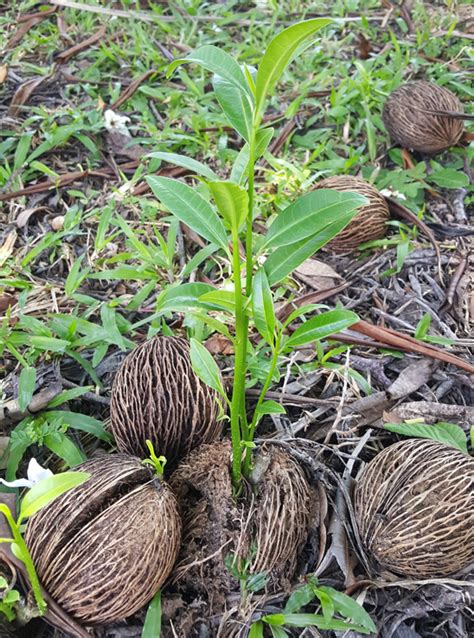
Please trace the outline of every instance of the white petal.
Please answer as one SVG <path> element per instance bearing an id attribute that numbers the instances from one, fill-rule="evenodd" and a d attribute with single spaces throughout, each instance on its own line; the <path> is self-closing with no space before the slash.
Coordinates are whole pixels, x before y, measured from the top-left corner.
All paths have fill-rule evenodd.
<path id="1" fill-rule="evenodd" d="M 27 473 L 28 479 L 31 484 L 39 483 L 38 482 L 53 475 L 53 473 L 48 469 L 41 467 L 34 457 L 32 457 L 29 463 Z"/>
<path id="2" fill-rule="evenodd" d="M 0 483 L 8 487 L 26 487 L 30 488 L 33 486 L 33 482 L 29 480 L 25 479 L 19 479 L 12 481 L 7 481 L 1 478 L 0 479 Z"/>

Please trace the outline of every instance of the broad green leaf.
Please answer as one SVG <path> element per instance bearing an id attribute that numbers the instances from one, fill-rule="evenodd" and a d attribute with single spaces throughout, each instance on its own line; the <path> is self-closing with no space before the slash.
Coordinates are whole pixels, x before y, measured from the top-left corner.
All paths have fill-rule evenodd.
<path id="1" fill-rule="evenodd" d="M 293 334 L 291 335 L 286 343 L 286 347 L 291 348 L 322 339 L 348 328 L 355 323 L 359 321 L 359 317 L 353 312 L 345 310 L 336 310 L 328 311 L 310 319 L 297 328 Z"/>
<path id="2" fill-rule="evenodd" d="M 29 338 L 30 345 L 40 350 L 54 352 L 63 353 L 70 344 L 69 341 L 52 337 L 40 336 L 34 335 Z"/>
<path id="3" fill-rule="evenodd" d="M 36 382 L 36 369 L 33 367 L 24 367 L 21 371 L 19 379 L 18 400 L 18 404 L 20 411 L 25 412 L 33 396 Z"/>
<path id="4" fill-rule="evenodd" d="M 231 181 L 241 184 L 246 176 L 249 160 L 249 145 L 247 142 L 242 148 L 234 162 L 230 177 Z M 274 128 L 268 127 L 270 128 L 260 129 L 257 131 L 256 140 L 255 159 L 257 160 L 265 153 L 274 133 Z"/>
<path id="5" fill-rule="evenodd" d="M 87 460 L 87 458 L 75 444 L 66 434 L 59 432 L 54 432 L 56 433 L 49 434 L 44 437 L 44 445 L 55 454 L 65 461 L 65 462 L 69 467 L 73 467 Z"/>
<path id="6" fill-rule="evenodd" d="M 281 626 L 285 624 L 285 615 L 281 613 L 275 613 L 277 614 L 272 614 L 261 617 L 263 621 L 272 626 Z"/>
<path id="7" fill-rule="evenodd" d="M 219 308 L 235 312 L 235 292 L 227 290 L 218 290 L 214 289 L 213 291 L 207 292 L 200 297 L 200 301 L 207 303 Z"/>
<path id="8" fill-rule="evenodd" d="M 315 596 L 313 588 L 310 584 L 305 584 L 296 589 L 289 597 L 284 609 L 284 613 L 293 613 L 297 612 L 304 607 L 314 600 Z"/>
<path id="9" fill-rule="evenodd" d="M 285 414 L 286 412 L 285 408 L 279 403 L 275 401 L 271 400 L 266 400 L 256 409 L 256 413 L 260 415 L 271 414 Z"/>
<path id="10" fill-rule="evenodd" d="M 272 252 L 265 262 L 264 266 L 270 285 L 275 284 L 282 280 L 307 259 L 313 255 L 348 225 L 354 216 L 354 211 L 350 211 L 344 217 L 329 225 L 320 232 L 308 238 L 296 243 L 281 247 Z"/>
<path id="11" fill-rule="evenodd" d="M 317 189 L 301 197 L 282 211 L 269 228 L 266 238 L 266 247 L 273 248 L 293 244 L 319 233 L 329 225 L 340 219 L 344 218 L 351 212 L 355 215 L 359 207 L 367 203 L 367 199 L 359 194 L 347 192 L 340 192 L 329 189 Z"/>
<path id="12" fill-rule="evenodd" d="M 158 591 L 149 604 L 148 607 L 141 635 L 141 638 L 159 638 L 161 634 L 161 621 L 162 617 L 161 604 L 161 591 Z"/>
<path id="13" fill-rule="evenodd" d="M 248 638 L 264 638 L 263 628 L 264 628 L 262 621 L 257 621 L 252 624 L 248 635 Z"/>
<path id="14" fill-rule="evenodd" d="M 270 625 L 270 629 L 272 636 L 272 638 L 287 638 L 288 636 L 288 632 L 280 626 L 278 626 Z"/>
<path id="15" fill-rule="evenodd" d="M 214 292 L 216 290 L 212 285 L 199 282 L 194 283 L 186 283 L 167 288 L 161 292 L 157 300 L 156 307 L 156 311 L 160 313 L 198 308 L 201 309 L 216 309 L 214 305 L 201 299 L 202 296 L 206 293 Z"/>
<path id="16" fill-rule="evenodd" d="M 204 164 L 196 160 L 180 154 L 165 152 L 152 152 L 145 157 L 147 157 L 160 159 L 175 165 L 191 170 L 192 172 L 211 180 L 219 179 L 218 178 L 217 174 L 210 168 Z"/>
<path id="17" fill-rule="evenodd" d="M 313 626 L 323 630 L 342 631 L 351 630 L 366 634 L 372 633 L 365 627 L 339 620 L 333 619 L 326 619 L 323 615 L 306 613 L 302 613 L 300 614 L 285 614 L 285 625 L 296 627 L 306 627 Z"/>
<path id="18" fill-rule="evenodd" d="M 247 94 L 244 94 L 240 88 L 238 88 L 232 83 L 216 74 L 213 79 L 213 86 L 216 97 L 223 111 L 232 127 L 238 132 L 241 137 L 248 141 L 252 127 L 252 111 Z"/>
<path id="19" fill-rule="evenodd" d="M 226 399 L 226 394 L 222 384 L 222 380 L 218 366 L 213 357 L 203 344 L 193 338 L 191 339 L 190 354 L 192 366 L 194 371 L 203 382 L 216 391 Z"/>
<path id="20" fill-rule="evenodd" d="M 329 19 L 322 18 L 303 21 L 293 25 L 285 29 L 272 39 L 265 52 L 258 69 L 256 83 L 256 113 L 263 114 L 264 99 L 272 92 L 284 71 L 286 67 L 297 54 L 305 43 L 309 47 L 308 39 L 312 37 L 317 31 L 331 22 Z"/>
<path id="21" fill-rule="evenodd" d="M 460 170 L 457 170 L 453 168 L 441 168 L 426 176 L 427 181 L 435 184 L 440 187 L 453 189 L 464 188 L 469 185 L 469 176 Z"/>
<path id="22" fill-rule="evenodd" d="M 442 442 L 449 446 L 457 448 L 466 453 L 468 452 L 467 447 L 466 436 L 462 428 L 456 424 L 440 422 L 432 425 L 421 423 L 415 423 L 393 424 L 389 423 L 384 425 L 384 429 L 406 436 L 429 439 Z"/>
<path id="23" fill-rule="evenodd" d="M 185 63 L 195 63 L 214 74 L 218 75 L 228 81 L 253 100 L 252 94 L 245 77 L 244 73 L 239 65 L 231 56 L 221 49 L 212 45 L 205 45 L 194 50 L 184 58 L 175 60 L 168 66 L 167 77 L 169 77 L 177 67 Z"/>
<path id="24" fill-rule="evenodd" d="M 247 217 L 248 211 L 248 196 L 247 191 L 240 186 L 230 181 L 214 181 L 207 183 L 210 189 L 217 208 L 227 227 L 236 233 Z"/>
<path id="25" fill-rule="evenodd" d="M 335 611 L 349 619 L 356 624 L 365 628 L 372 633 L 377 633 L 377 628 L 371 617 L 359 603 L 349 596 L 330 587 L 324 586 L 318 586 L 318 590 L 326 593 L 333 603 Z"/>
<path id="26" fill-rule="evenodd" d="M 71 489 L 85 482 L 91 476 L 85 472 L 67 472 L 62 474 L 54 475 L 40 481 L 29 490 L 21 501 L 19 520 L 20 521 L 33 515 L 52 501 Z"/>
<path id="27" fill-rule="evenodd" d="M 110 442 L 112 439 L 111 435 L 104 429 L 102 422 L 94 418 L 84 414 L 60 410 L 49 410 L 43 413 L 44 418 L 51 421 L 59 418 L 70 427 L 89 433 L 103 441 Z"/>
<path id="28" fill-rule="evenodd" d="M 212 243 L 215 243 L 227 251 L 227 236 L 225 228 L 220 218 L 211 206 L 196 190 L 177 180 L 156 176 L 148 176 L 146 179 L 156 197 L 180 220 L 205 239 Z"/>
<path id="29" fill-rule="evenodd" d="M 47 408 L 53 408 L 63 404 L 66 402 L 77 398 L 88 392 L 93 391 L 94 386 L 80 386 L 82 387 L 73 388 L 68 390 L 64 390 L 51 401 L 48 404 Z"/>
<path id="30" fill-rule="evenodd" d="M 253 314 L 253 318 L 255 326 L 260 334 L 269 344 L 273 344 L 276 325 L 276 321 L 272 295 L 266 274 L 264 269 L 260 267 L 255 276 L 253 282 L 252 302 Z"/>

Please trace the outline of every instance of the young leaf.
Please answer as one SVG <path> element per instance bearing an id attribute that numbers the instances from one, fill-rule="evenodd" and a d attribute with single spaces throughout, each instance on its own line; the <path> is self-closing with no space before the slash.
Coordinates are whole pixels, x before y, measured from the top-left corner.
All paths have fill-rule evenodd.
<path id="1" fill-rule="evenodd" d="M 248 141 L 249 139 L 252 126 L 252 110 L 247 95 L 242 93 L 242 90 L 238 88 L 227 80 L 216 74 L 213 79 L 213 86 L 216 97 L 223 111 L 232 127 L 238 132 L 241 137 Z"/>
<path id="2" fill-rule="evenodd" d="M 371 633 L 377 633 L 377 628 L 371 617 L 359 603 L 350 597 L 343 593 L 338 591 L 333 588 L 325 586 L 318 586 L 317 590 L 324 592 L 332 601 L 335 611 L 349 619 L 356 624 L 365 628 Z"/>
<path id="3" fill-rule="evenodd" d="M 312 586 L 308 582 L 292 592 L 286 604 L 284 609 L 285 613 L 293 613 L 298 612 L 302 608 L 310 603 L 315 598 L 315 594 Z"/>
<path id="4" fill-rule="evenodd" d="M 279 403 L 275 401 L 271 400 L 266 400 L 256 409 L 256 413 L 260 415 L 271 414 L 285 414 L 286 412 L 285 408 Z"/>
<path id="5" fill-rule="evenodd" d="M 322 247 L 346 227 L 354 216 L 354 211 L 351 211 L 343 217 L 329 225 L 320 232 L 310 237 L 299 242 L 278 248 L 270 254 L 264 265 L 270 285 L 275 284 L 282 280 L 309 257 L 313 255 Z"/>
<path id="6" fill-rule="evenodd" d="M 286 347 L 293 348 L 307 343 L 325 338 L 349 327 L 359 321 L 359 317 L 353 312 L 345 310 L 336 310 L 328 311 L 310 319 L 297 328 L 293 334 L 291 335 L 286 343 Z"/>
<path id="7" fill-rule="evenodd" d="M 251 100 L 253 100 L 253 95 L 248 85 L 244 74 L 240 66 L 231 56 L 221 49 L 212 45 L 205 45 L 192 51 L 187 57 L 175 60 L 169 65 L 167 73 L 168 78 L 178 66 L 185 63 L 196 63 L 205 69 L 225 79 L 244 93 L 248 95 Z"/>
<path id="8" fill-rule="evenodd" d="M 223 385 L 219 369 L 214 359 L 207 349 L 200 342 L 193 338 L 191 339 L 190 354 L 192 366 L 194 371 L 203 382 L 216 391 L 225 398 L 227 398 Z"/>
<path id="9" fill-rule="evenodd" d="M 44 445 L 55 454 L 65 461 L 65 462 L 69 467 L 73 467 L 87 460 L 87 458 L 67 435 L 61 432 L 54 432 L 56 433 L 49 434 L 44 437 Z"/>
<path id="10" fill-rule="evenodd" d="M 145 157 L 147 157 L 160 159 L 175 165 L 191 170 L 192 172 L 211 180 L 219 179 L 217 175 L 214 171 L 204 164 L 194 159 L 176 153 L 160 152 L 152 152 Z"/>
<path id="11" fill-rule="evenodd" d="M 161 620 L 162 616 L 161 607 L 161 591 L 158 591 L 149 604 L 146 615 L 141 635 L 141 638 L 159 638 L 161 634 Z"/>
<path id="12" fill-rule="evenodd" d="M 19 523 L 22 520 L 31 516 L 67 491 L 83 483 L 91 476 L 85 472 L 67 472 L 65 473 L 51 476 L 35 484 L 26 494 L 21 502 L 20 508 Z"/>
<path id="13" fill-rule="evenodd" d="M 275 37 L 273 39 L 268 46 L 259 67 L 256 82 L 256 112 L 260 114 L 263 112 L 263 108 L 264 102 L 267 96 L 275 87 L 286 67 L 295 56 L 305 42 L 319 30 L 331 22 L 329 19 L 314 19 L 300 22 L 285 29 Z"/>
<path id="14" fill-rule="evenodd" d="M 248 636 L 248 638 L 264 638 L 263 628 L 264 628 L 262 621 L 259 621 L 252 623 Z"/>
<path id="15" fill-rule="evenodd" d="M 417 324 L 415 332 L 414 337 L 418 339 L 423 339 L 426 335 L 431 323 L 431 316 L 427 313 L 423 315 L 423 316 Z"/>
<path id="16" fill-rule="evenodd" d="M 43 415 L 46 420 L 53 421 L 56 419 L 60 419 L 69 426 L 75 429 L 89 433 L 101 440 L 109 443 L 112 439 L 111 435 L 106 431 L 101 421 L 87 415 L 63 410 L 49 410 L 43 413 Z"/>
<path id="17" fill-rule="evenodd" d="M 467 447 L 466 436 L 462 428 L 456 424 L 440 422 L 433 425 L 421 423 L 387 424 L 383 425 L 386 430 L 406 436 L 430 439 L 444 443 L 447 445 L 460 449 L 464 454 L 468 452 Z"/>
<path id="18" fill-rule="evenodd" d="M 230 181 L 240 184 L 246 176 L 249 159 L 249 145 L 247 142 L 240 151 L 231 170 Z M 256 136 L 255 160 L 258 160 L 265 152 L 274 134 L 274 128 L 269 127 L 264 129 L 259 129 Z"/>
<path id="19" fill-rule="evenodd" d="M 357 625 L 340 620 L 332 619 L 326 619 L 323 615 L 306 613 L 308 614 L 303 613 L 299 614 L 285 614 L 285 625 L 296 627 L 306 627 L 313 626 L 323 630 L 344 631 L 351 630 L 366 634 L 372 633 L 365 627 Z"/>
<path id="20" fill-rule="evenodd" d="M 24 367 L 20 374 L 19 380 L 18 403 L 20 411 L 25 412 L 31 400 L 35 389 L 36 379 L 36 369 L 32 367 Z"/>
<path id="21" fill-rule="evenodd" d="M 187 185 L 174 179 L 156 176 L 148 176 L 146 179 L 156 197 L 179 219 L 209 242 L 218 244 L 222 249 L 227 250 L 227 235 L 222 221 L 207 201 L 193 189 Z"/>
<path id="22" fill-rule="evenodd" d="M 230 229 L 237 233 L 247 216 L 248 212 L 248 196 L 247 191 L 240 186 L 230 181 L 213 181 L 207 183 L 210 189 L 218 210 L 227 226 Z"/>
<path id="23" fill-rule="evenodd" d="M 358 208 L 367 203 L 367 199 L 359 194 L 347 192 L 340 192 L 328 189 L 317 189 L 299 198 L 281 212 L 269 228 L 265 242 L 268 249 L 293 244 L 319 233 L 329 225 L 338 220 L 344 218 L 352 211 L 354 216 Z"/>
<path id="24" fill-rule="evenodd" d="M 254 278 L 253 285 L 252 301 L 253 309 L 253 320 L 258 331 L 261 335 L 269 344 L 273 344 L 276 325 L 276 321 L 271 290 L 268 281 L 264 268 L 260 268 L 257 272 Z"/>

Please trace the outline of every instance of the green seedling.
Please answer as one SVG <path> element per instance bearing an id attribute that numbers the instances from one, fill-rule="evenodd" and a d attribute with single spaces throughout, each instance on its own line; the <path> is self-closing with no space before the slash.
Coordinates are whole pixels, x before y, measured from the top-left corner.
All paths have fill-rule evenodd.
<path id="1" fill-rule="evenodd" d="M 233 389 L 230 398 L 222 387 L 216 363 L 199 341 L 193 341 L 191 352 L 193 367 L 200 378 L 218 391 L 229 408 L 232 445 L 232 478 L 235 491 L 239 493 L 243 474 L 248 477 L 252 467 L 252 448 L 257 426 L 263 415 L 284 411 L 278 403 L 266 400 L 267 391 L 279 377 L 280 358 L 299 347 L 322 339 L 348 327 L 358 320 L 357 314 L 342 309 L 332 310 L 306 320 L 303 316 L 313 308 L 302 308 L 295 311 L 283 322 L 278 319 L 275 309 L 275 292 L 271 288 L 285 281 L 296 267 L 322 247 L 348 224 L 366 200 L 355 193 L 341 193 L 321 189 L 304 195 L 267 220 L 265 234 L 255 236 L 253 226 L 259 202 L 255 187 L 255 166 L 258 159 L 264 154 L 273 135 L 273 129 L 265 125 L 263 118 L 268 97 L 274 90 L 287 65 L 312 41 L 317 31 L 329 24 L 328 19 L 314 19 L 295 24 L 273 38 L 262 57 L 258 70 L 246 65 L 240 66 L 234 58 L 215 46 L 203 46 L 170 65 L 169 74 L 184 63 L 193 63 L 212 73 L 214 93 L 228 123 L 245 142 L 236 159 L 228 180 L 221 180 L 210 168 L 196 160 L 174 154 L 154 153 L 153 157 L 186 167 L 199 175 L 200 184 L 194 189 L 181 181 L 150 175 L 147 180 L 156 197 L 176 217 L 196 232 L 228 260 L 231 280 L 225 289 L 203 284 L 185 284 L 176 287 L 162 293 L 158 306 L 199 312 L 202 320 L 231 339 L 235 352 Z M 266 369 L 255 409 L 250 415 L 244 394 L 249 378 L 249 355 L 253 347 L 249 341 L 251 326 L 261 337 L 259 348 L 267 351 Z M 286 329 L 297 320 L 301 321 L 289 337 Z M 224 320 L 216 321 L 215 312 Z"/>
<path id="2" fill-rule="evenodd" d="M 164 469 L 167 461 L 165 457 L 161 455 L 162 456 L 157 457 L 152 443 L 151 441 L 147 439 L 146 444 L 149 450 L 149 457 L 141 462 L 145 465 L 148 465 L 152 467 L 156 476 L 162 478 L 164 473 Z"/>

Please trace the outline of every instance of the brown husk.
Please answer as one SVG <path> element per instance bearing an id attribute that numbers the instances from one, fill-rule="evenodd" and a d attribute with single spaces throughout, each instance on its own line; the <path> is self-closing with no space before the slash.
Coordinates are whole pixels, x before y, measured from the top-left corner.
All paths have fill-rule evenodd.
<path id="1" fill-rule="evenodd" d="M 384 237 L 386 232 L 386 223 L 389 218 L 388 206 L 384 198 L 373 185 L 360 178 L 348 175 L 341 175 L 325 179 L 317 183 L 315 188 L 333 189 L 339 192 L 354 192 L 364 196 L 369 200 L 368 204 L 360 208 L 356 215 L 344 230 L 325 246 L 326 250 L 338 253 L 355 251 L 361 243 Z"/>
<path id="2" fill-rule="evenodd" d="M 402 85 L 390 94 L 384 105 L 382 118 L 392 140 L 404 148 L 430 154 L 439 153 L 457 144 L 461 139 L 464 128 L 463 121 L 455 117 L 435 114 L 429 111 L 448 111 L 462 113 L 463 107 L 457 96 L 444 87 L 422 80 L 416 80 Z"/>
<path id="3" fill-rule="evenodd" d="M 392 445 L 379 454 L 367 465 L 358 481 L 354 496 L 355 512 L 362 542 L 368 554 L 372 556 L 379 566 L 394 573 L 409 577 L 423 578 L 448 576 L 461 570 L 474 561 L 474 519 L 473 496 L 474 459 L 455 448 L 432 440 L 410 439 Z"/>
<path id="4" fill-rule="evenodd" d="M 192 368 L 187 340 L 175 337 L 157 336 L 134 349 L 125 359 L 114 380 L 111 398 L 111 429 L 120 451 L 144 458 L 149 455 L 145 440 L 150 439 L 157 454 L 163 454 L 168 461 L 167 470 L 193 449 L 203 443 L 207 443 L 217 439 L 221 432 L 223 422 L 217 420 L 219 409 L 217 393 L 198 379 Z"/>
<path id="5" fill-rule="evenodd" d="M 41 582 L 53 599 L 77 620 L 86 624 L 107 624 L 126 618 L 142 608 L 162 586 L 172 569 L 180 543 L 181 525 L 176 500 L 170 489 L 152 475 L 137 459 L 121 455 L 108 455 L 85 462 L 75 469 L 91 473 L 89 480 L 58 498 L 31 518 L 28 523 L 25 537 Z"/>
<path id="6" fill-rule="evenodd" d="M 250 561 L 248 572 L 252 574 L 267 572 L 266 592 L 286 590 L 296 570 L 298 559 L 307 539 L 310 522 L 310 507 L 314 495 L 299 464 L 286 452 L 268 444 L 260 447 L 255 465 L 262 471 L 253 489 L 247 484 L 242 498 L 236 502 L 233 497 L 230 470 L 231 447 L 227 440 L 216 444 L 203 446 L 192 452 L 171 476 L 170 483 L 177 496 L 183 511 L 183 541 L 173 579 L 177 588 L 189 596 L 204 596 L 208 601 L 210 614 L 224 612 L 228 595 L 239 590 L 239 584 L 223 563 L 227 555 Z"/>

